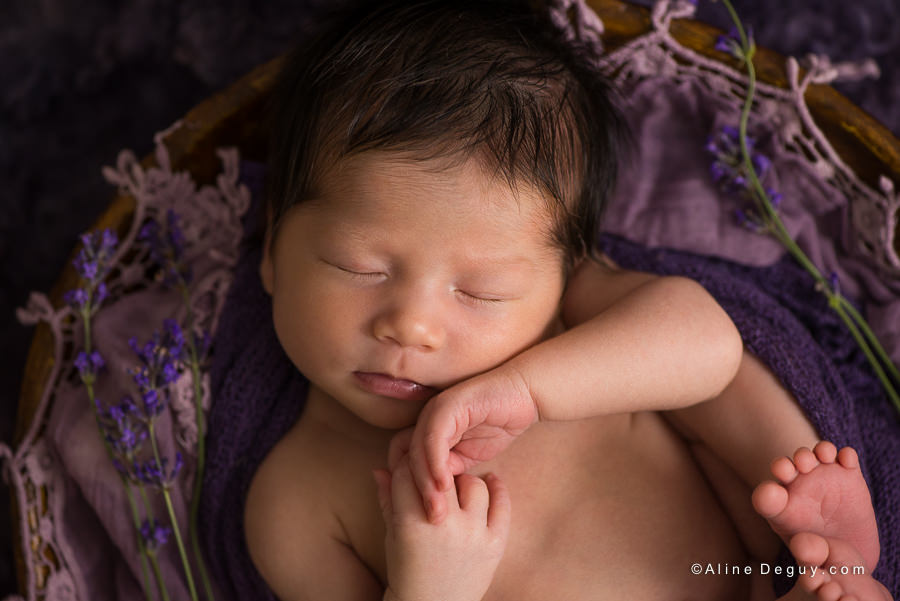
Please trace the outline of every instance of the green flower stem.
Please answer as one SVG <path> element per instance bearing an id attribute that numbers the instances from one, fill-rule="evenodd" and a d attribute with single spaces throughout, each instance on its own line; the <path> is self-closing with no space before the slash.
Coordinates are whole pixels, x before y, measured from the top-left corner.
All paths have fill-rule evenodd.
<path id="1" fill-rule="evenodd" d="M 171 496 L 168 489 L 168 485 L 162 485 L 162 493 L 173 530 L 185 574 L 186 580 L 188 586 L 192 601 L 198 601 L 196 590 L 193 579 L 192 571 L 187 556 L 174 510 L 171 500 Z M 151 420 L 148 425 L 148 438 L 150 439 L 155 461 L 160 470 L 162 470 L 162 464 L 155 435 L 153 421 Z"/>
<path id="2" fill-rule="evenodd" d="M 145 550 L 144 551 L 152 566 L 157 582 L 157 586 L 164 601 L 168 601 L 170 598 L 164 579 L 162 578 L 158 563 L 158 559 L 155 552 L 146 549 L 140 532 L 138 530 L 138 539 Z M 145 487 L 140 481 L 136 481 L 137 487 L 144 504 L 145 512 L 149 523 L 155 521 L 153 508 Z"/>
<path id="3" fill-rule="evenodd" d="M 153 567 L 154 574 L 161 592 L 163 601 L 169 601 L 170 599 L 168 592 L 166 588 L 156 555 L 155 553 L 148 553 Z"/>
<path id="4" fill-rule="evenodd" d="M 836 304 L 832 304 L 832 306 L 845 322 L 854 338 L 870 362 L 879 379 L 885 387 L 890 397 L 893 404 L 900 410 L 900 400 L 890 383 L 884 371 L 867 342 L 857 328 L 845 311 L 843 304 L 838 301 Z"/>
<path id="5" fill-rule="evenodd" d="M 144 581 L 141 583 L 144 588 L 145 595 L 149 601 L 150 597 L 150 578 L 148 564 L 148 558 L 149 554 L 147 550 L 140 532 L 140 518 L 137 506 L 131 487 L 124 475 L 120 474 L 119 475 L 126 492 L 131 510 L 141 562 Z M 164 599 L 168 596 L 165 588 L 160 581 L 160 590 Z"/>
<path id="6" fill-rule="evenodd" d="M 152 601 L 150 590 L 150 578 L 148 562 L 148 553 L 140 533 L 140 519 L 138 509 L 133 494 L 126 478 L 116 470 L 125 489 L 130 506 L 141 563 L 143 579 L 141 584 L 144 595 L 147 601 Z M 83 379 L 87 392 L 89 402 L 96 421 L 101 440 L 108 456 L 112 462 L 114 454 L 110 444 L 102 434 L 102 426 L 100 422 L 100 417 L 97 411 L 93 385 L 93 381 L 87 381 Z M 85 306 L 88 310 L 82 309 L 82 320 L 85 344 L 84 349 L 89 356 L 92 351 L 91 344 L 91 329 L 90 308 L 91 295 Z M 162 592 L 167 596 L 163 587 Z"/>
<path id="7" fill-rule="evenodd" d="M 798 262 L 814 279 L 817 285 L 827 297 L 829 305 L 840 317 L 867 358 L 894 406 L 900 411 L 900 398 L 891 381 L 891 377 L 900 384 L 900 373 L 895 366 L 863 317 L 852 305 L 836 291 L 792 238 L 772 205 L 753 165 L 747 141 L 747 129 L 756 89 L 756 72 L 752 61 L 756 48 L 754 43 L 747 36 L 741 21 L 729 0 L 722 0 L 739 34 L 743 62 L 746 68 L 748 79 L 748 87 L 739 122 L 739 140 L 744 170 L 748 175 L 757 205 L 763 212 L 769 230 Z"/>
<path id="8" fill-rule="evenodd" d="M 208 601 L 214 601 L 211 583 L 208 576 L 200 547 L 197 522 L 205 467 L 205 437 L 206 431 L 205 418 L 202 403 L 202 384 L 197 349 L 194 341 L 193 330 L 193 317 L 190 305 L 190 299 L 186 283 L 180 278 L 179 285 L 187 312 L 187 321 L 185 330 L 188 334 L 188 346 L 190 353 L 190 364 L 194 390 L 195 412 L 197 428 L 197 460 L 189 516 L 189 533 L 192 549 Z"/>
<path id="9" fill-rule="evenodd" d="M 867 340 L 877 342 L 877 339 L 865 320 L 854 306 L 842 296 L 841 298 L 842 306 L 858 325 L 862 331 Z M 880 344 L 873 344 L 874 349 L 878 355 L 880 360 L 890 373 L 894 379 L 900 382 L 900 372 Z"/>

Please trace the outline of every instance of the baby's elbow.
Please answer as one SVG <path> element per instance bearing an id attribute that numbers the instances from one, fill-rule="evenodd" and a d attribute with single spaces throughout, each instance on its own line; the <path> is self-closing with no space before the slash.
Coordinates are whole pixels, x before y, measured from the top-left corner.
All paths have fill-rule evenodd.
<path id="1" fill-rule="evenodd" d="M 722 392 L 734 378 L 740 365 L 744 348 L 740 333 L 728 314 L 708 291 L 699 283 L 692 279 L 681 277 L 668 277 L 667 290 L 670 299 L 677 299 L 676 304 L 680 313 L 691 318 L 685 320 L 696 338 L 694 345 L 697 355 L 692 362 L 696 365 L 705 365 L 710 368 L 706 380 L 710 390 L 705 392 L 710 399 Z"/>

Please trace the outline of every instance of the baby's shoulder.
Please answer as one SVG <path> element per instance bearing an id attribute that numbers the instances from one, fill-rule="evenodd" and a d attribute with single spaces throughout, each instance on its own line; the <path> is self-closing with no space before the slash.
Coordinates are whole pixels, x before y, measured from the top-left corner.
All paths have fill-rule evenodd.
<path id="1" fill-rule="evenodd" d="M 257 469 L 248 488 L 244 510 L 244 524 L 248 547 L 255 562 L 259 559 L 262 550 L 272 550 L 288 546 L 294 541 L 326 535 L 328 521 L 319 514 L 321 510 L 312 491 L 316 490 L 317 471 L 302 446 L 304 441 L 290 432 L 271 449 Z"/>
<path id="2" fill-rule="evenodd" d="M 253 477 L 247 493 L 244 510 L 244 531 L 248 549 L 255 566 L 279 598 L 288 599 L 298 597 L 309 580 L 321 567 L 321 550 L 333 544 L 340 535 L 340 524 L 320 494 L 322 475 L 303 440 L 289 433 L 276 444 L 260 465 Z"/>
<path id="3" fill-rule="evenodd" d="M 609 257 L 603 255 L 595 259 L 589 257 L 581 261 L 568 278 L 562 304 L 562 315 L 564 323 L 569 327 L 579 324 L 611 306 L 637 288 L 648 282 L 661 277 L 654 274 L 629 270 L 621 268 Z"/>

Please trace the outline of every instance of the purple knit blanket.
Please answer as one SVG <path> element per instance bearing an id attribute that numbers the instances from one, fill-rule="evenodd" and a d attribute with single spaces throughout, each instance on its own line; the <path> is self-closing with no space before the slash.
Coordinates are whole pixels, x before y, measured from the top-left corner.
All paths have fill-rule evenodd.
<path id="1" fill-rule="evenodd" d="M 748 347 L 774 371 L 786 388 L 794 394 L 823 437 L 858 450 L 864 474 L 870 484 L 881 536 L 882 556 L 875 574 L 896 596 L 900 590 L 900 430 L 900 421 L 846 329 L 828 307 L 808 276 L 787 257 L 768 267 L 750 267 L 724 260 L 678 251 L 646 247 L 609 235 L 602 240 L 603 250 L 626 268 L 693 278 L 703 284 L 732 317 Z M 282 352 L 273 330 L 269 300 L 258 280 L 259 249 L 249 249 L 242 256 L 216 333 L 212 383 L 213 404 L 209 421 L 207 469 L 202 498 L 201 527 L 212 574 L 229 600 L 275 599 L 249 560 L 243 532 L 243 507 L 248 485 L 261 460 L 298 417 L 305 401 L 306 381 Z"/>

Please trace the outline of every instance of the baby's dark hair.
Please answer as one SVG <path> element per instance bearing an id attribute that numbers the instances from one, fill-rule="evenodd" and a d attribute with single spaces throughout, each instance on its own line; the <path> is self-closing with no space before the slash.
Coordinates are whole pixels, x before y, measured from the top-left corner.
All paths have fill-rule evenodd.
<path id="1" fill-rule="evenodd" d="M 504 177 L 513 189 L 523 182 L 552 199 L 550 210 L 555 222 L 549 233 L 565 253 L 567 269 L 584 253 L 593 254 L 599 219 L 615 181 L 621 144 L 627 137 L 623 119 L 613 103 L 609 86 L 591 62 L 588 46 L 564 40 L 546 12 L 523 0 L 387 0 L 358 6 L 336 18 L 317 37 L 300 46 L 288 56 L 275 91 L 264 221 L 274 233 L 285 213 L 295 204 L 317 198 L 322 177 L 339 159 L 370 150 L 398 151 L 418 160 L 449 159 L 453 165 L 474 158 L 486 172 Z"/>

